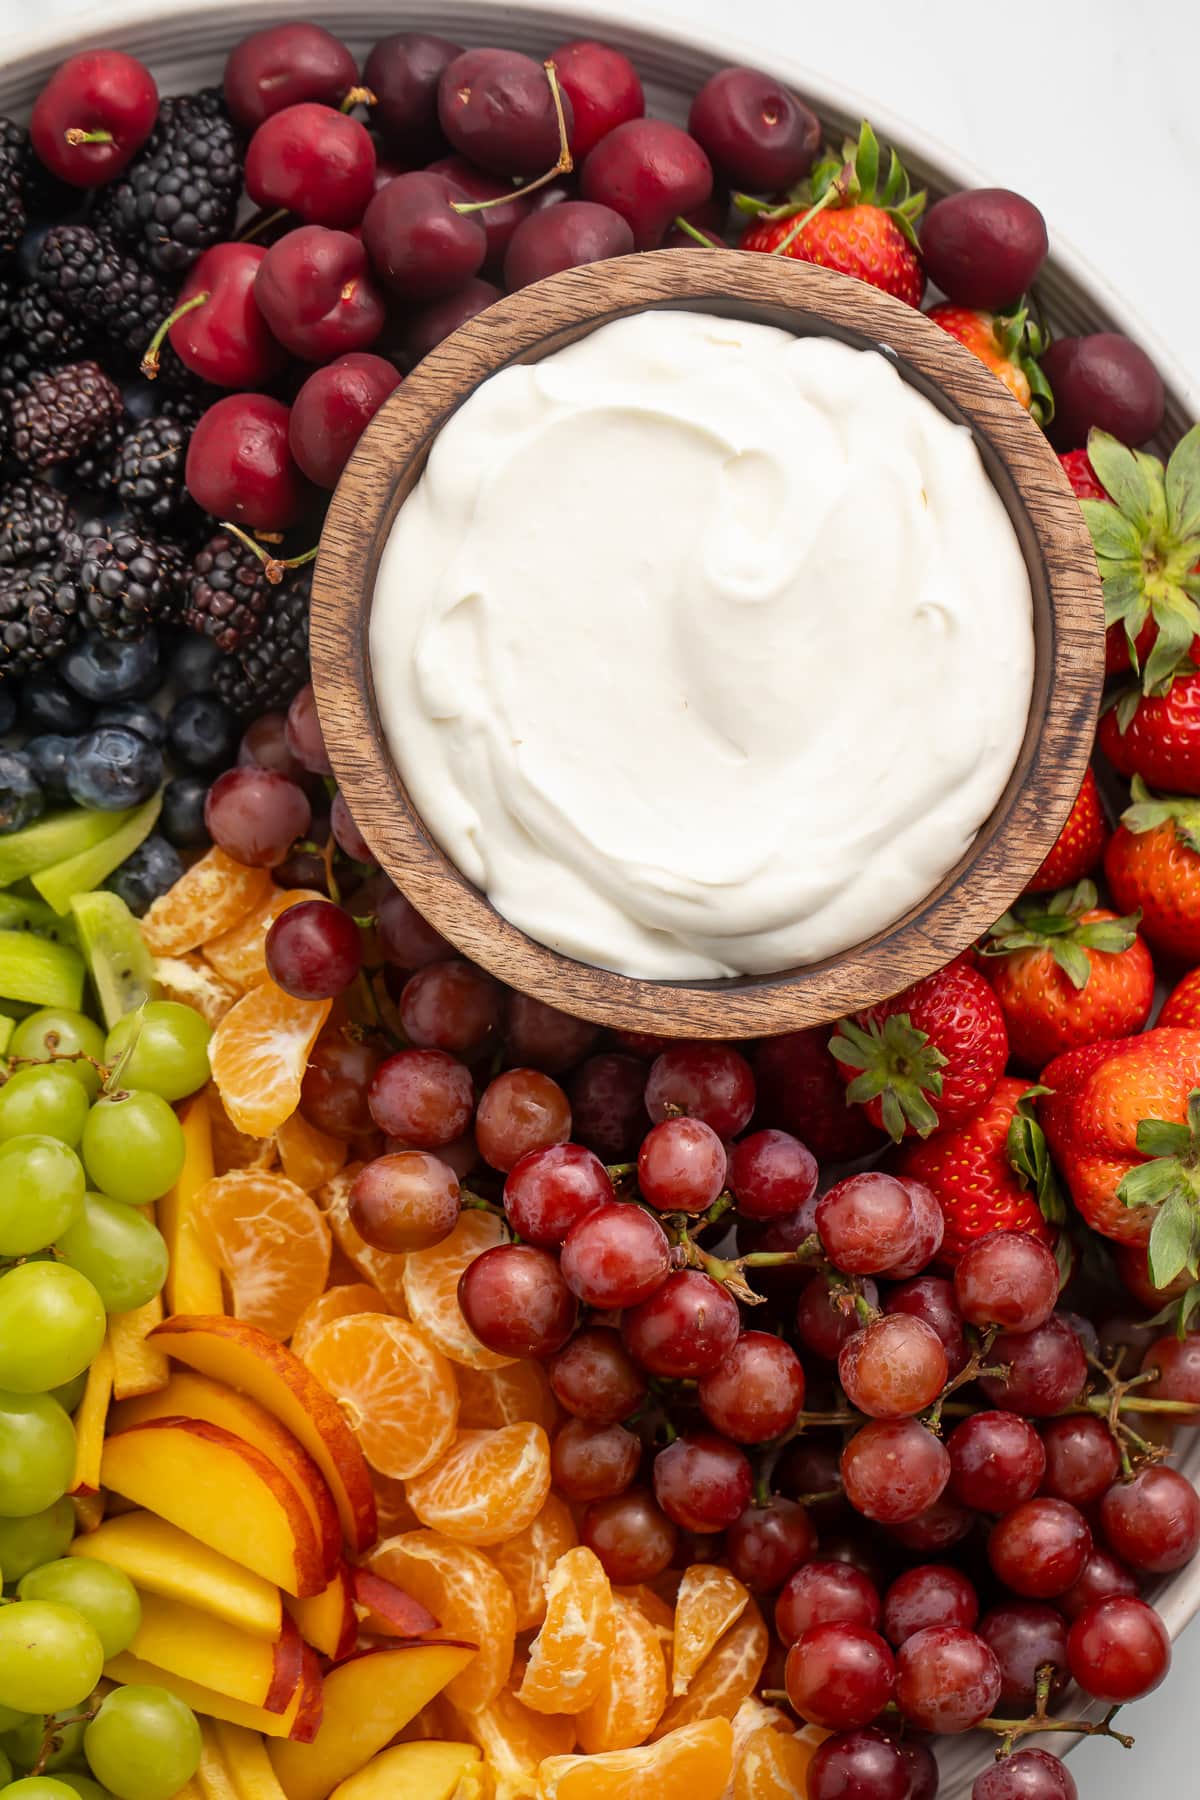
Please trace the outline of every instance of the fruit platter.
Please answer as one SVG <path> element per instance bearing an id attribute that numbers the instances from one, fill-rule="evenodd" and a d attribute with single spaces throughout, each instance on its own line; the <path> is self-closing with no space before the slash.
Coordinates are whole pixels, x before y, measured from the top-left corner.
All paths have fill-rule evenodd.
<path id="1" fill-rule="evenodd" d="M 1200 431 L 1171 367 L 1049 236 L 1033 200 L 938 162 L 887 116 L 717 48 L 537 6 L 328 10 L 324 26 L 263 5 L 176 7 L 14 58 L 0 86 L 0 1800 L 1082 1800 L 1066 1752 L 1085 1735 L 1122 1757 L 1200 1591 Z M 424 917 L 355 805 L 310 617 L 326 511 L 429 370 L 582 267 L 671 255 L 824 270 L 843 295 L 874 289 L 985 371 L 1087 551 L 1099 709 L 1080 710 L 1080 765 L 1041 866 L 962 954 L 871 1007 L 759 1038 L 595 1023 L 504 982 Z M 916 905 L 971 843 L 1012 776 L 1035 674 L 1028 571 L 975 444 L 877 352 L 670 309 L 616 319 L 534 365 L 499 368 L 444 423 L 362 601 L 389 750 L 431 834 L 503 917 L 567 956 L 641 981 L 711 980 L 840 955 Z M 811 638 L 856 661 L 817 703 Z M 871 723 L 866 763 L 840 733 L 847 690 Z M 815 809 L 770 829 L 781 792 Z M 635 634 L 651 651 L 603 685 Z M 871 642 L 845 635 L 868 592 Z M 834 833 L 821 804 L 871 824 Z"/>

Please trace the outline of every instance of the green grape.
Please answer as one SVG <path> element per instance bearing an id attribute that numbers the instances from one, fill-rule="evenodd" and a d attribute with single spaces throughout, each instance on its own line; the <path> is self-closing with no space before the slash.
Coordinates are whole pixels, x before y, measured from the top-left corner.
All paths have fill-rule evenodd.
<path id="1" fill-rule="evenodd" d="M 15 1730 L 26 1722 L 29 1715 L 12 1708 L 0 1706 L 0 1735 Z"/>
<path id="2" fill-rule="evenodd" d="M 0 1089 L 0 1140 L 31 1134 L 51 1137 L 73 1148 L 79 1143 L 89 1106 L 89 1096 L 66 1062 L 17 1068 Z"/>
<path id="3" fill-rule="evenodd" d="M 82 1400 L 87 1385 L 87 1374 L 86 1370 L 77 1375 L 74 1379 L 51 1390 L 52 1396 L 68 1414 L 74 1414 Z M 0 1563 L 0 1569 L 4 1564 Z"/>
<path id="4" fill-rule="evenodd" d="M 83 1168 L 74 1151 L 51 1137 L 25 1134 L 0 1143 L 0 1257 L 24 1256 L 51 1245 L 81 1212 L 85 1185 Z"/>
<path id="5" fill-rule="evenodd" d="M 89 1113 L 82 1135 L 81 1154 L 92 1183 L 109 1197 L 132 1204 L 146 1204 L 160 1197 L 174 1185 L 182 1167 L 185 1148 L 182 1128 L 170 1105 L 161 1096 L 140 1089 L 99 1099 Z"/>
<path id="6" fill-rule="evenodd" d="M 46 1735 L 47 1719 L 44 1715 L 28 1716 L 20 1725 L 4 1736 L 4 1747 L 14 1766 L 23 1773 L 31 1771 L 40 1758 Z M 68 1709 L 55 1715 L 54 1744 L 45 1758 L 42 1769 L 58 1771 L 64 1763 L 81 1760 L 84 1726 L 85 1722 L 77 1718 L 77 1710 Z"/>
<path id="7" fill-rule="evenodd" d="M 72 1790 L 79 1800 L 111 1800 L 108 1791 L 92 1778 L 73 1770 L 57 1770 L 55 1780 Z"/>
<path id="8" fill-rule="evenodd" d="M 13 1780 L 13 1766 L 7 1754 L 0 1750 L 0 1784 L 6 1785 Z"/>
<path id="9" fill-rule="evenodd" d="M 106 1660 L 121 1653 L 132 1641 L 141 1622 L 141 1608 L 133 1583 L 121 1569 L 89 1557 L 66 1557 L 26 1573 L 16 1588 L 20 1599 L 49 1601 L 73 1608 L 91 1623 L 100 1638 Z"/>
<path id="10" fill-rule="evenodd" d="M 62 1779 L 56 1776 L 25 1776 L 2 1789 L 3 1800 L 76 1800 L 76 1790 Z"/>
<path id="11" fill-rule="evenodd" d="M 171 1800 L 195 1773 L 201 1755 L 201 1738 L 195 1716 L 184 1703 L 161 1686 L 132 1685 L 113 1690 L 102 1703 L 98 1714 L 85 1730 L 85 1753 L 94 1776 L 120 1800 Z"/>
<path id="12" fill-rule="evenodd" d="M 81 1214 L 58 1240 L 55 1248 L 64 1261 L 89 1279 L 99 1293 L 107 1313 L 128 1312 L 143 1305 L 161 1290 L 167 1271 L 169 1257 L 164 1239 L 153 1223 L 134 1207 L 90 1190 L 85 1195 Z"/>
<path id="13" fill-rule="evenodd" d="M 92 1624 L 73 1608 L 56 1603 L 19 1600 L 0 1608 L 0 1702 L 31 1713 L 50 1713 L 75 1707 L 91 1693 L 103 1670 L 104 1654 L 101 1641 Z"/>
<path id="14" fill-rule="evenodd" d="M 94 1285 L 82 1274 L 65 1263 L 27 1262 L 0 1276 L 0 1386 L 21 1394 L 43 1394 L 86 1370 L 102 1345 L 107 1322 L 104 1306 Z"/>
<path id="15" fill-rule="evenodd" d="M 14 1059 L 31 1059 L 44 1063 L 55 1056 L 66 1058 L 82 1052 L 78 1060 L 63 1061 L 62 1066 L 68 1069 L 84 1088 L 90 1098 L 94 1098 L 100 1087 L 101 1075 L 95 1064 L 103 1064 L 104 1034 L 99 1025 L 82 1013 L 56 1008 L 43 1008 L 31 1014 L 17 1025 L 8 1044 L 8 1055 Z"/>
<path id="16" fill-rule="evenodd" d="M 170 1101 L 180 1100 L 204 1085 L 209 1078 L 208 1044 L 213 1031 L 205 1019 L 191 1007 L 173 1001 L 150 1001 L 139 1010 L 125 1015 L 114 1025 L 106 1040 L 104 1061 L 111 1069 L 131 1043 L 134 1047 L 122 1067 L 120 1079 L 123 1086 L 151 1091 Z"/>
<path id="17" fill-rule="evenodd" d="M 75 1534 L 75 1512 L 70 1500 L 65 1495 L 43 1510 L 24 1517 L 0 1517 L 0 1568 L 6 1581 L 15 1582 L 30 1570 L 64 1555 Z M 19 1721 L 3 1717 L 4 1709 L 0 1707 L 0 1731 L 8 1729 Z"/>
<path id="18" fill-rule="evenodd" d="M 0 1516 L 23 1519 L 52 1507 L 67 1491 L 73 1479 L 75 1459 L 75 1434 L 70 1418 L 48 1394 L 22 1395 L 0 1390 Z M 16 1569 L 0 1563 L 10 1580 L 16 1577 Z M 0 1687 L 0 1705 L 8 1703 Z M 11 1609 L 2 1608 L 0 1614 L 2 1620 Z M 26 1708 L 22 1710 L 50 1710 L 54 1708 Z"/>

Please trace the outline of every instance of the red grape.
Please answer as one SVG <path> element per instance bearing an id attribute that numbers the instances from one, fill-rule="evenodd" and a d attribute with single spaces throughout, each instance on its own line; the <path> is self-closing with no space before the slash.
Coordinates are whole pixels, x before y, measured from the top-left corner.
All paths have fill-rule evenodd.
<path id="1" fill-rule="evenodd" d="M 816 1274 L 808 1280 L 797 1301 L 796 1328 L 801 1342 L 816 1354 L 830 1360 L 837 1358 L 843 1345 L 861 1329 L 854 1303 L 855 1294 L 845 1288 L 832 1286 L 824 1275 Z M 874 1310 L 879 1294 L 875 1284 L 868 1279 L 861 1283 L 861 1298 Z"/>
<path id="2" fill-rule="evenodd" d="M 761 1443 L 781 1435 L 792 1427 L 804 1404 L 805 1374 L 796 1353 L 781 1338 L 759 1331 L 744 1331 L 720 1364 L 700 1379 L 698 1396 L 703 1413 L 716 1430 L 740 1443 Z"/>
<path id="3" fill-rule="evenodd" d="M 1126 1703 L 1150 1693 L 1164 1680 L 1171 1657 L 1169 1637 L 1157 1613 L 1140 1598 L 1112 1597 L 1094 1603 L 1076 1617 L 1069 1632 L 1068 1655 L 1071 1676 L 1087 1694 L 1109 1704 Z"/>
<path id="4" fill-rule="evenodd" d="M 599 1205 L 614 1202 L 614 1188 L 604 1166 L 593 1153 L 576 1143 L 560 1143 L 527 1152 L 510 1171 L 504 1185 L 503 1205 L 513 1230 L 523 1239 L 547 1247 L 561 1246 L 573 1224 Z"/>
<path id="5" fill-rule="evenodd" d="M 1019 1750 L 981 1772 L 974 1781 L 970 1800 L 1078 1800 L 1078 1789 L 1073 1777 L 1058 1758 L 1047 1752 L 1036 1748 Z"/>
<path id="6" fill-rule="evenodd" d="M 883 1630 L 886 1637 L 897 1647 L 917 1632 L 940 1623 L 973 1629 L 979 1616 L 979 1602 L 974 1586 L 962 1571 L 949 1564 L 922 1564 L 901 1574 L 891 1585 L 883 1598 Z"/>
<path id="7" fill-rule="evenodd" d="M 301 788 L 283 776 L 257 766 L 245 765 L 224 771 L 209 788 L 205 801 L 205 825 L 215 844 L 243 865 L 271 868 L 284 860 L 295 840 L 307 836 L 312 818 L 309 801 Z"/>
<path id="8" fill-rule="evenodd" d="M 470 1329 L 483 1345 L 497 1354 L 512 1357 L 545 1357 L 559 1350 L 568 1339 L 575 1321 L 575 1300 L 562 1277 L 557 1259 L 546 1251 L 532 1246 L 508 1244 L 488 1249 L 466 1268 L 458 1283 L 458 1301 Z"/>
<path id="9" fill-rule="evenodd" d="M 265 940 L 266 970 L 275 984 L 294 997 L 305 1000 L 320 1000 L 338 995 L 356 978 L 362 965 L 362 947 L 359 929 L 348 913 L 341 907 L 321 898 L 291 905 L 272 922 Z"/>
<path id="10" fill-rule="evenodd" d="M 727 1160 L 725 1148 L 717 1134 L 701 1120 L 682 1116 L 667 1118 L 651 1128 L 643 1141 L 637 1158 L 638 1182 L 643 1198 L 661 1212 L 680 1211 L 696 1215 L 705 1212 L 719 1196 L 725 1183 Z"/>
<path id="11" fill-rule="evenodd" d="M 1027 1601 L 1008 1603 L 997 1607 L 984 1616 L 978 1627 L 979 1634 L 994 1652 L 1000 1668 L 1002 1684 L 1000 1703 L 1009 1715 L 1030 1711 L 1035 1703 L 1037 1671 L 1048 1666 L 1056 1672 L 1056 1688 L 1064 1685 L 1067 1669 L 1067 1626 L 1061 1614 L 1051 1605 Z"/>
<path id="12" fill-rule="evenodd" d="M 647 1393 L 647 1380 L 626 1352 L 617 1331 L 603 1327 L 587 1327 L 576 1334 L 555 1357 L 549 1367 L 550 1384 L 560 1405 L 569 1413 L 593 1424 L 614 1424 L 626 1419 L 639 1408 Z"/>
<path id="13" fill-rule="evenodd" d="M 1197 1408 L 1196 1416 L 1177 1415 L 1173 1423 L 1190 1426 L 1200 1422 L 1200 1333 L 1189 1333 L 1182 1339 L 1172 1335 L 1157 1339 L 1145 1352 L 1142 1362 L 1142 1370 L 1158 1369 L 1158 1378 L 1140 1390 L 1143 1396 L 1185 1402 Z"/>
<path id="14" fill-rule="evenodd" d="M 950 1465 L 945 1446 L 923 1425 L 914 1419 L 872 1421 L 853 1436 L 842 1453 L 841 1470 L 847 1498 L 856 1511 L 882 1524 L 895 1525 L 917 1518 L 941 1496 L 948 1480 Z"/>
<path id="15" fill-rule="evenodd" d="M 818 1177 L 817 1160 L 800 1140 L 783 1131 L 767 1129 L 755 1133 L 736 1144 L 729 1160 L 729 1183 L 743 1218 L 762 1221 L 776 1220 L 794 1214 L 815 1196 Z"/>
<path id="16" fill-rule="evenodd" d="M 580 1542 L 594 1552 L 613 1584 L 630 1584 L 652 1581 L 670 1565 L 676 1551 L 677 1530 L 646 1488 L 631 1488 L 618 1496 L 592 1503 L 585 1509 L 580 1524 Z"/>
<path id="17" fill-rule="evenodd" d="M 911 1771 L 902 1748 L 881 1732 L 868 1729 L 830 1736 L 818 1746 L 805 1774 L 807 1800 L 914 1800 Z"/>
<path id="18" fill-rule="evenodd" d="M 510 1172 L 522 1158 L 534 1151 L 565 1142 L 570 1137 L 571 1117 L 569 1104 L 561 1086 L 538 1070 L 516 1069 L 499 1074 L 485 1089 L 477 1106 L 475 1128 L 479 1152 L 493 1168 Z M 433 975 L 454 965 L 437 965 L 422 974 Z"/>
<path id="19" fill-rule="evenodd" d="M 700 1270 L 684 1269 L 673 1272 L 648 1298 L 625 1311 L 622 1321 L 622 1335 L 627 1349 L 637 1362 L 651 1374 L 676 1379 L 691 1379 L 707 1374 L 729 1356 L 739 1336 L 740 1320 L 737 1304 L 728 1289 Z"/>
<path id="20" fill-rule="evenodd" d="M 1160 1574 L 1176 1570 L 1192 1559 L 1200 1542 L 1200 1500 L 1191 1482 L 1176 1470 L 1160 1465 L 1149 1465 L 1128 1480 L 1111 1486 L 1100 1505 L 1100 1525 L 1113 1551 L 1135 1571 Z"/>
<path id="21" fill-rule="evenodd" d="M 975 1515 L 948 1494 L 944 1494 L 915 1517 L 895 1525 L 891 1529 L 892 1536 L 911 1551 L 924 1555 L 942 1552 L 968 1535 L 975 1521 Z"/>
<path id="22" fill-rule="evenodd" d="M 662 1226 L 650 1214 L 634 1204 L 614 1202 L 596 1208 L 572 1227 L 562 1247 L 561 1267 L 568 1286 L 586 1305 L 605 1310 L 633 1307 L 659 1290 L 670 1272 L 670 1245 Z"/>
<path id="23" fill-rule="evenodd" d="M 947 1359 L 939 1336 L 923 1321 L 906 1313 L 885 1314 L 848 1339 L 838 1355 L 838 1377 L 852 1405 L 872 1418 L 889 1419 L 910 1417 L 932 1404 L 947 1380 Z"/>
<path id="24" fill-rule="evenodd" d="M 303 767 L 287 745 L 285 730 L 285 716 L 281 713 L 263 713 L 248 725 L 240 742 L 237 759 L 239 765 L 251 765 L 272 770 L 294 781 L 302 781 L 304 773 Z"/>
<path id="25" fill-rule="evenodd" d="M 677 1112 L 702 1120 L 722 1139 L 734 1138 L 745 1128 L 753 1111 L 755 1095 L 754 1076 L 746 1059 L 728 1045 L 717 1043 L 683 1043 L 665 1051 L 653 1062 L 646 1085 L 645 1104 L 652 1121 L 657 1123 Z"/>
<path id="26" fill-rule="evenodd" d="M 333 771 L 323 737 L 313 684 L 308 683 L 297 692 L 290 704 L 286 715 L 285 732 L 286 743 L 292 754 L 308 772 L 324 777 L 332 777 Z"/>
<path id="27" fill-rule="evenodd" d="M 882 1614 L 880 1595 L 873 1581 L 861 1570 L 844 1561 L 807 1561 L 788 1578 L 776 1601 L 775 1622 L 777 1634 L 785 1645 L 793 1644 L 816 1624 L 841 1621 L 878 1630 Z"/>
<path id="28" fill-rule="evenodd" d="M 997 1522 L 988 1540 L 988 1557 L 995 1575 L 1013 1592 L 1029 1598 L 1051 1598 L 1066 1591 L 1080 1577 L 1092 1545 L 1090 1529 L 1083 1515 L 1067 1502 L 1047 1497 L 1025 1501 Z"/>
<path id="29" fill-rule="evenodd" d="M 910 1256 L 917 1245 L 918 1225 L 913 1201 L 906 1184 L 884 1172 L 872 1170 L 849 1176 L 822 1195 L 817 1208 L 817 1227 L 824 1249 L 837 1267 L 847 1273 L 872 1274 L 887 1271 Z"/>
<path id="30" fill-rule="evenodd" d="M 418 969 L 403 986 L 399 1006 L 401 1025 L 411 1044 L 424 1048 L 437 1048 L 461 1054 L 477 1051 L 500 1025 L 504 990 L 481 970 L 463 960 L 434 961 Z"/>
<path id="31" fill-rule="evenodd" d="M 453 959 L 454 949 L 427 923 L 399 890 L 391 889 L 378 906 L 376 925 L 380 948 L 386 960 L 400 969 L 415 970 L 436 962 Z"/>
<path id="32" fill-rule="evenodd" d="M 887 1313 L 907 1313 L 922 1320 L 936 1332 L 945 1350 L 949 1377 L 956 1376 L 968 1361 L 968 1351 L 962 1318 L 955 1301 L 953 1281 L 945 1277 L 925 1275 L 906 1281 L 889 1292 L 883 1304 Z"/>
<path id="33" fill-rule="evenodd" d="M 781 1496 L 773 1496 L 765 1505 L 750 1505 L 726 1531 L 724 1544 L 725 1559 L 733 1573 L 754 1594 L 768 1593 L 778 1588 L 814 1553 L 817 1541 L 816 1533 L 804 1507 Z"/>
<path id="34" fill-rule="evenodd" d="M 998 1325 L 1008 1332 L 1025 1333 L 1044 1323 L 1053 1314 L 1059 1291 L 1059 1274 L 1053 1251 L 1029 1235 L 1019 1231 L 994 1231 L 970 1244 L 955 1269 L 954 1281 L 959 1308 L 965 1320 L 978 1326 Z"/>
<path id="35" fill-rule="evenodd" d="M 345 1036 L 339 1027 L 322 1032 L 310 1053 L 302 1083 L 300 1107 L 304 1117 L 318 1129 L 345 1140 L 361 1137 L 373 1131 L 373 1120 L 368 1105 L 369 1086 L 380 1062 L 379 1052 L 372 1043 Z"/>
<path id="36" fill-rule="evenodd" d="M 634 1157 L 646 1125 L 644 1098 L 646 1071 L 644 1064 L 636 1058 L 610 1052 L 590 1057 L 572 1075 L 568 1088 L 575 1137 L 608 1163 L 629 1160 Z"/>
<path id="37" fill-rule="evenodd" d="M 619 1424 L 597 1425 L 574 1417 L 567 1421 L 555 1435 L 551 1448 L 551 1467 L 554 1485 L 571 1503 L 583 1503 L 613 1497 L 627 1491 L 636 1477 L 641 1459 L 641 1444 L 638 1438 Z"/>
<path id="38" fill-rule="evenodd" d="M 804 1719 L 832 1732 L 866 1726 L 876 1719 L 890 1700 L 895 1682 L 895 1661 L 888 1645 L 874 1631 L 839 1620 L 813 1626 L 791 1647 L 787 1658 L 785 1679 L 789 1702 Z"/>
<path id="39" fill-rule="evenodd" d="M 507 997 L 504 1032 L 508 1054 L 513 1063 L 557 1076 L 572 1068 L 588 1055 L 598 1036 L 597 1028 L 588 1022 L 576 1019 L 538 999 L 513 991 Z"/>
<path id="40" fill-rule="evenodd" d="M 474 1085 L 468 1068 L 443 1049 L 407 1049 L 387 1058 L 374 1072 L 366 1095 L 371 1117 L 379 1129 L 419 1149 L 437 1149 L 456 1140 L 468 1129 L 474 1109 Z"/>
<path id="41" fill-rule="evenodd" d="M 949 1491 L 955 1499 L 977 1511 L 999 1515 L 1007 1512 L 1039 1492 L 1046 1466 L 1046 1455 L 1041 1438 L 1030 1423 L 1015 1413 L 1004 1411 L 979 1412 L 963 1420 L 951 1433 L 946 1442 L 951 1464 Z"/>
<path id="42" fill-rule="evenodd" d="M 365 865 L 372 864 L 375 860 L 371 849 L 354 821 L 344 796 L 339 788 L 331 802 L 330 817 L 331 830 L 338 846 L 350 860 Z"/>
<path id="43" fill-rule="evenodd" d="M 354 1179 L 347 1202 L 350 1222 L 367 1245 L 389 1253 L 407 1253 L 430 1248 L 450 1235 L 458 1221 L 460 1210 L 460 1189 L 453 1171 L 436 1157 L 419 1149 L 381 1156 L 365 1164 Z"/>
<path id="44" fill-rule="evenodd" d="M 972 1631 L 956 1626 L 938 1626 L 916 1633 L 901 1646 L 897 1655 L 896 1697 L 903 1716 L 918 1729 L 948 1735 L 970 1730 L 993 1711 L 1002 1686 L 998 1660 L 985 1642 Z"/>
<path id="45" fill-rule="evenodd" d="M 1096 1501 L 1117 1478 L 1120 1471 L 1120 1456 L 1114 1437 L 1105 1421 L 1093 1415 L 1081 1414 L 1049 1420 L 1041 1432 L 1045 1455 L 1044 1493 L 1084 1508 Z"/>
<path id="46" fill-rule="evenodd" d="M 1087 1366 L 1080 1340 L 1067 1322 L 1055 1314 L 1042 1325 L 1025 1334 L 1002 1333 L 991 1346 L 990 1361 L 1009 1370 L 1006 1376 L 981 1376 L 980 1387 L 992 1404 L 1034 1417 L 1048 1417 L 1060 1412 L 1081 1393 L 1087 1378 Z"/>
<path id="47" fill-rule="evenodd" d="M 1116 1596 L 1127 1597 L 1137 1593 L 1137 1580 L 1128 1569 L 1106 1550 L 1098 1546 L 1093 1546 L 1080 1576 L 1070 1589 L 1056 1598 L 1056 1604 L 1069 1619 L 1074 1619 L 1087 1607 L 1099 1600 Z"/>
<path id="48" fill-rule="evenodd" d="M 945 1221 L 939 1201 L 933 1191 L 920 1182 L 910 1177 L 901 1177 L 912 1201 L 916 1230 L 914 1246 L 910 1254 L 887 1270 L 888 1278 L 894 1280 L 906 1280 L 920 1274 L 935 1258 L 942 1245 L 945 1229 Z"/>
<path id="49" fill-rule="evenodd" d="M 712 1433 L 696 1432 L 678 1437 L 655 1457 L 653 1479 L 655 1497 L 662 1511 L 681 1529 L 703 1533 L 718 1531 L 734 1523 L 750 1501 L 753 1482 L 750 1465 L 742 1450 Z"/>

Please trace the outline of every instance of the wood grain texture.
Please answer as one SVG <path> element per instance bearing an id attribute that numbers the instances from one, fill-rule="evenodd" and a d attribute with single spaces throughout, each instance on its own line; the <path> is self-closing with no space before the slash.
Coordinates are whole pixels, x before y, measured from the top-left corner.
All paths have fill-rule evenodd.
<path id="1" fill-rule="evenodd" d="M 382 866 L 423 915 L 459 949 L 508 984 L 576 1015 L 611 1025 L 688 1037 L 751 1037 L 820 1024 L 881 999 L 928 974 L 961 952 L 1014 901 L 1047 853 L 1066 819 L 1088 761 L 1103 678 L 1103 613 L 1094 555 L 1078 504 L 1042 432 L 983 364 L 918 312 L 858 281 L 791 260 L 741 252 L 696 249 L 640 254 L 571 270 L 499 301 L 425 357 L 370 423 L 332 499 L 314 575 L 311 634 L 314 684 L 325 741 L 351 811 Z M 509 363 L 536 361 L 604 323 L 652 307 L 681 307 L 776 325 L 800 335 L 827 334 L 861 348 L 884 348 L 896 356 L 903 376 L 951 418 L 972 428 L 987 470 L 1013 521 L 1029 569 L 1034 605 L 1035 677 L 1027 732 L 1009 784 L 966 856 L 919 906 L 874 938 L 833 958 L 771 975 L 676 983 L 638 981 L 583 964 L 540 945 L 503 919 L 430 838 L 391 761 L 378 717 L 368 652 L 368 622 L 379 559 L 395 514 L 420 475 L 431 444 L 444 421 L 483 380 Z"/>

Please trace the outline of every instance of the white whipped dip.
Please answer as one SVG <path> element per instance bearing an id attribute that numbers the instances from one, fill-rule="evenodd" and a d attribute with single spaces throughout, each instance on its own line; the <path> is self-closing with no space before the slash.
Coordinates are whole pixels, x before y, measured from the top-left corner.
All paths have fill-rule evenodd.
<path id="1" fill-rule="evenodd" d="M 373 605 L 369 643 L 378 702 L 392 756 L 431 834 L 503 915 L 538 941 L 592 964 L 643 978 L 693 978 L 776 970 L 850 948 L 903 915 L 958 861 L 1005 788 L 1025 732 L 1034 663 L 1030 585 L 1016 535 L 968 431 L 949 422 L 882 354 L 716 316 L 654 310 L 612 323 L 534 365 L 510 367 L 484 382 L 444 427 L 385 544 Z"/>

